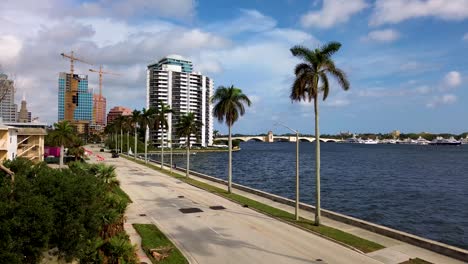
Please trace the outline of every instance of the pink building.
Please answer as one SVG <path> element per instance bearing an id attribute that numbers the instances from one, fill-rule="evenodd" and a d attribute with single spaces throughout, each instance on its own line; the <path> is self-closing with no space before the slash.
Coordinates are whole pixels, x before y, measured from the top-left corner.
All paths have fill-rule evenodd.
<path id="1" fill-rule="evenodd" d="M 132 115 L 133 110 L 127 107 L 119 106 L 114 106 L 109 112 L 107 116 L 107 124 L 113 123 L 112 122 L 112 121 L 120 116 L 128 116 Z"/>

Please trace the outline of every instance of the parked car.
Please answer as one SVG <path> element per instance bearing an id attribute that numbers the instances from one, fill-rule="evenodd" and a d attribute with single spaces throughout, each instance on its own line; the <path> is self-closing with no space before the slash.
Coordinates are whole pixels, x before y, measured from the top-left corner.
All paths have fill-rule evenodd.
<path id="1" fill-rule="evenodd" d="M 112 158 L 118 158 L 119 156 L 119 154 L 115 152 L 112 153 Z"/>

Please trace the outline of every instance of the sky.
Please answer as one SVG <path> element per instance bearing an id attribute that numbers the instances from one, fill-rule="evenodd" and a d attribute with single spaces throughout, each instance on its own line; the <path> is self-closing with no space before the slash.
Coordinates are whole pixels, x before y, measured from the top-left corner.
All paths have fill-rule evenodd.
<path id="1" fill-rule="evenodd" d="M 194 69 L 214 79 L 215 86 L 238 86 L 252 100 L 252 105 L 234 126 L 233 133 L 256 134 L 271 130 L 275 133 L 285 133 L 289 131 L 275 124 L 279 122 L 306 134 L 312 134 L 314 127 L 313 105 L 306 102 L 291 102 L 289 95 L 294 78 L 293 69 L 301 61 L 290 54 L 290 48 L 298 44 L 314 49 L 330 41 L 342 42 L 342 47 L 333 57 L 337 66 L 346 72 L 351 84 L 350 91 L 344 91 L 332 81 L 329 97 L 320 103 L 320 127 L 323 134 L 334 134 L 342 131 L 386 133 L 396 129 L 405 132 L 461 133 L 468 130 L 468 0 L 268 0 L 230 1 L 196 0 L 41 0 L 39 5 L 37 0 L 3 0 L 0 12 L 0 70 L 15 78 L 18 102 L 25 93 L 29 110 L 42 121 L 51 124 L 57 121 L 58 72 L 69 71 L 69 61 L 62 58 L 59 53 L 73 51 L 81 58 L 110 71 L 121 73 L 121 76 L 108 75 L 104 77 L 104 94 L 107 98 L 108 108 L 119 105 L 140 109 L 145 106 L 147 65 L 169 54 L 179 54 L 193 61 Z M 89 73 L 90 88 L 98 90 L 98 75 Z M 75 73 L 88 74 L 89 65 L 77 63 Z M 227 131 L 226 125 L 215 122 L 215 128 L 223 134 Z"/>

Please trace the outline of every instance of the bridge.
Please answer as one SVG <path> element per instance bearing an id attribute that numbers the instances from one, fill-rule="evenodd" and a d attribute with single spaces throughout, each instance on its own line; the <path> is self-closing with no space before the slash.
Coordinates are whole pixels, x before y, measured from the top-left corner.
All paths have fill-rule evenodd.
<path id="1" fill-rule="evenodd" d="M 252 141 L 250 140 L 256 141 L 273 143 L 271 142 L 296 142 L 296 136 L 274 136 L 272 132 L 270 130 L 266 136 L 250 136 L 236 137 L 232 137 L 232 140 L 239 140 L 243 142 Z M 315 137 L 311 137 L 299 136 L 299 141 L 308 142 L 313 142 L 315 141 Z M 322 142 L 339 142 L 343 141 L 342 139 L 320 138 L 321 143 Z M 229 137 L 217 137 L 219 138 L 215 138 L 215 140 L 223 140 L 227 141 Z"/>

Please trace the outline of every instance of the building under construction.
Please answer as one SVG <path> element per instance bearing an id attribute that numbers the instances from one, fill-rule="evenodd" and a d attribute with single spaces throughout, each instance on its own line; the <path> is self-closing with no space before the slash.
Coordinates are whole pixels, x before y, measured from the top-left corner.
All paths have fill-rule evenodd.
<path id="1" fill-rule="evenodd" d="M 77 130 L 82 133 L 87 133 L 90 125 L 93 121 L 93 93 L 88 88 L 88 76 L 86 75 L 71 74 L 63 72 L 59 74 L 58 108 L 58 121 L 66 120 L 77 126 Z"/>

